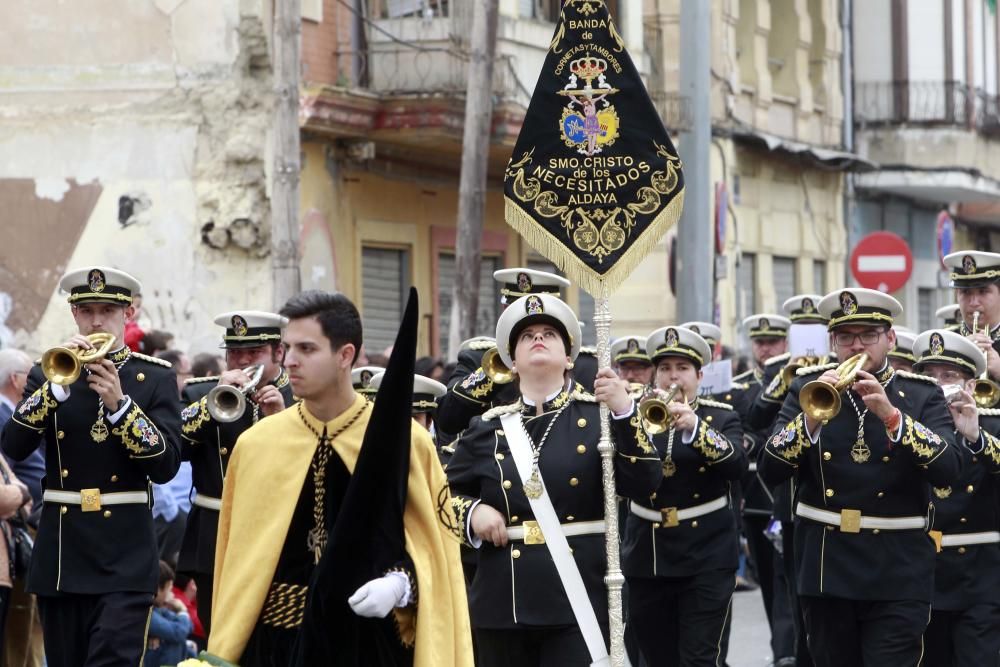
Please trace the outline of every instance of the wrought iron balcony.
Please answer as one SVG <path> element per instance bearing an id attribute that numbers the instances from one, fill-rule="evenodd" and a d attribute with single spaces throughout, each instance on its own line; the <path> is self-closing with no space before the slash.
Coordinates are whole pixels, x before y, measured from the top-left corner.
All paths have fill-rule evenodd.
<path id="1" fill-rule="evenodd" d="M 1000 102 L 997 97 L 978 88 L 971 88 L 963 82 L 949 81 L 887 81 L 855 83 L 855 122 L 860 126 L 910 125 L 967 127 L 991 136 L 1000 133 Z"/>

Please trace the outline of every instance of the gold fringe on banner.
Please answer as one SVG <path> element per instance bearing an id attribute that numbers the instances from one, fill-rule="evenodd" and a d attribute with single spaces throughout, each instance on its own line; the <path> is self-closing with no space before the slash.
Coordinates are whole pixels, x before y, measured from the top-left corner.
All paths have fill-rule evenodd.
<path id="1" fill-rule="evenodd" d="M 676 224 L 682 213 L 684 197 L 683 187 L 664 209 L 660 211 L 641 235 L 615 262 L 613 267 L 605 274 L 598 273 L 591 268 L 567 246 L 538 222 L 513 199 L 505 195 L 505 220 L 512 227 L 537 251 L 556 265 L 571 281 L 576 283 L 595 298 L 602 294 L 602 287 L 606 287 L 609 293 L 613 293 L 646 256 L 652 251 L 669 229 Z"/>

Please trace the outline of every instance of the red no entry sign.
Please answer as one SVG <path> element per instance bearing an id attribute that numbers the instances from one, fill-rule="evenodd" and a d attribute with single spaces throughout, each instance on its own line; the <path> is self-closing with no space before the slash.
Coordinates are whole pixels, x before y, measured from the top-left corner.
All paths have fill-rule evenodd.
<path id="1" fill-rule="evenodd" d="M 899 236 L 891 232 L 879 231 L 865 236 L 855 247 L 851 255 L 851 270 L 854 277 L 862 287 L 879 290 L 888 293 L 894 292 L 904 286 L 912 271 L 913 261 L 911 252 L 906 242 Z"/>

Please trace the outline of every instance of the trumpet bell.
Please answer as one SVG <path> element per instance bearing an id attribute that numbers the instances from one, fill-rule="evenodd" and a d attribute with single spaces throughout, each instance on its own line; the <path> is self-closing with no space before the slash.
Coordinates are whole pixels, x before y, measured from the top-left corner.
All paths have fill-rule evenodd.
<path id="1" fill-rule="evenodd" d="M 487 350 L 483 355 L 481 362 L 481 366 L 486 376 L 492 380 L 494 384 L 508 384 L 514 380 L 515 374 L 504 363 L 500 357 L 497 348 L 494 347 Z"/>
<path id="2" fill-rule="evenodd" d="M 219 385 L 210 390 L 206 398 L 208 411 L 214 420 L 221 423 L 228 423 L 236 421 L 242 417 L 246 408 L 246 399 L 244 393 L 236 387 L 225 385 Z"/>
<path id="3" fill-rule="evenodd" d="M 1000 385 L 993 381 L 985 378 L 976 379 L 973 390 L 973 397 L 976 403 L 979 408 L 993 408 L 1000 400 Z"/>
<path id="4" fill-rule="evenodd" d="M 840 412 L 841 406 L 840 392 L 833 385 L 817 380 L 807 382 L 800 392 L 799 399 L 804 412 L 813 420 L 822 423 L 826 423 Z"/>
<path id="5" fill-rule="evenodd" d="M 646 399 L 640 403 L 639 408 L 640 415 L 646 421 L 646 429 L 649 434 L 654 435 L 668 431 L 673 421 L 667 408 L 666 402 L 658 398 L 651 398 Z"/>
<path id="6" fill-rule="evenodd" d="M 72 384 L 78 379 L 84 364 L 92 363 L 101 359 L 109 352 L 116 338 L 113 334 L 99 332 L 87 336 L 88 341 L 96 348 L 92 350 L 84 350 L 59 346 L 46 350 L 41 359 L 41 367 L 44 374 L 51 384 L 68 385 Z"/>

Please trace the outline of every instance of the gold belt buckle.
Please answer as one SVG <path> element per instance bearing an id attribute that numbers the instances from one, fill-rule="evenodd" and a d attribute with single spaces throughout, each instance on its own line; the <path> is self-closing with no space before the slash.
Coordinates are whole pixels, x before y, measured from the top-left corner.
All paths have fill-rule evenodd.
<path id="1" fill-rule="evenodd" d="M 101 510 L 101 496 L 100 489 L 96 488 L 91 488 L 89 489 L 83 489 L 80 491 L 81 499 L 81 508 L 83 512 L 92 512 Z"/>
<path id="2" fill-rule="evenodd" d="M 679 525 L 678 512 L 677 507 L 667 507 L 659 509 L 662 517 L 662 526 L 668 528 L 676 527 Z"/>
<path id="3" fill-rule="evenodd" d="M 545 544 L 545 538 L 537 522 L 528 520 L 522 523 L 524 534 L 524 544 L 529 545 L 538 545 Z"/>
<path id="4" fill-rule="evenodd" d="M 861 529 L 861 520 L 862 516 L 860 510 L 844 509 L 841 512 L 840 531 L 847 533 L 860 533 Z"/>

